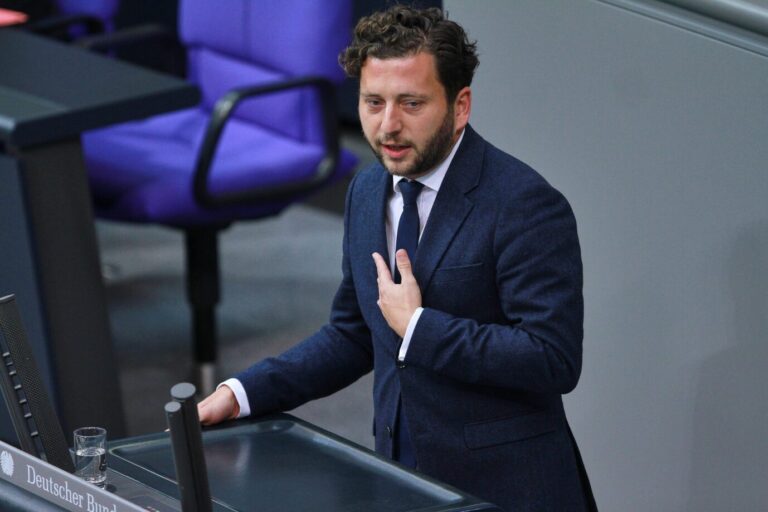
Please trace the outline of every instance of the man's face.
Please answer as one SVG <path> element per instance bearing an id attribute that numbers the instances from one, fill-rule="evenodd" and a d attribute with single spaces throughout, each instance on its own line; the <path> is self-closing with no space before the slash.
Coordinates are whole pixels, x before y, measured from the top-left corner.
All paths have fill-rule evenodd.
<path id="1" fill-rule="evenodd" d="M 426 174 L 445 158 L 465 125 L 468 114 L 469 88 L 462 89 L 454 104 L 448 104 L 444 87 L 439 81 L 434 59 L 431 54 L 421 52 L 414 55 L 396 58 L 380 59 L 371 57 L 367 58 L 361 70 L 360 84 L 359 113 L 364 134 L 377 157 L 391 174 L 411 178 Z M 459 114 L 455 110 L 454 105 L 459 105 Z"/>

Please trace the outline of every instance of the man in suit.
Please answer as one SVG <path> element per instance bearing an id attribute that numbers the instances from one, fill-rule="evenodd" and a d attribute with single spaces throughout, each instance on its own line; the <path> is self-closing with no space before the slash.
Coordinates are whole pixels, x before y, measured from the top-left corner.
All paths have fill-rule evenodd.
<path id="1" fill-rule="evenodd" d="M 359 21 L 353 42 L 339 59 L 349 75 L 360 79 L 359 111 L 364 134 L 381 163 L 359 172 L 351 182 L 346 200 L 342 282 L 335 297 L 329 323 L 300 344 L 277 357 L 262 361 L 226 382 L 200 404 L 200 419 L 205 425 L 246 415 L 286 410 L 341 389 L 373 369 L 376 451 L 499 505 L 506 510 L 586 510 L 594 507 L 587 477 L 565 417 L 561 396 L 574 388 L 580 376 L 583 332 L 582 271 L 575 219 L 565 198 L 532 169 L 486 142 L 468 125 L 472 96 L 470 85 L 478 61 L 474 47 L 460 26 L 444 17 L 439 9 L 419 10 L 399 5 Z"/>

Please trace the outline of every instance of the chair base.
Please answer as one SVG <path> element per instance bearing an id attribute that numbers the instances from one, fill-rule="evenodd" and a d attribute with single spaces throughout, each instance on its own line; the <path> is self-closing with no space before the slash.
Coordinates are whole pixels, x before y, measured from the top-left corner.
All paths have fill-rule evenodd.
<path id="1" fill-rule="evenodd" d="M 220 276 L 218 250 L 218 233 L 221 227 L 209 228 L 189 229 L 185 231 L 186 253 L 187 295 L 192 315 L 192 328 L 195 369 L 195 382 L 204 397 L 215 390 L 216 380 L 215 368 L 217 351 L 216 307 L 220 299 Z"/>
<path id="2" fill-rule="evenodd" d="M 217 372 L 215 363 L 209 362 L 204 363 L 197 363 L 195 370 L 195 381 L 198 391 L 202 397 L 208 396 L 215 391 L 217 383 Z"/>

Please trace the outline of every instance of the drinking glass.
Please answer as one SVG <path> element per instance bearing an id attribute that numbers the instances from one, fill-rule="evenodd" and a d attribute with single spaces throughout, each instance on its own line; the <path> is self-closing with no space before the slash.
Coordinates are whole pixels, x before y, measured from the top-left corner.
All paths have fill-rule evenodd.
<path id="1" fill-rule="evenodd" d="M 88 482 L 101 487 L 106 483 L 106 439 L 107 433 L 105 429 L 100 427 L 83 427 L 74 430 L 75 471 L 75 475 Z"/>

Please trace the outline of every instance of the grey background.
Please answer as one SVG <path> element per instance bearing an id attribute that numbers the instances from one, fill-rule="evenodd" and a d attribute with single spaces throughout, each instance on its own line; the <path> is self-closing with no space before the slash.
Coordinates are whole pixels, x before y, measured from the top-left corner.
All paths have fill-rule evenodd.
<path id="1" fill-rule="evenodd" d="M 655 2 L 614 2 L 644 9 L 646 14 L 592 0 L 487 0 L 480 2 L 446 0 L 445 9 L 479 41 L 481 63 L 474 85 L 472 124 L 494 143 L 534 166 L 570 199 L 578 221 L 585 268 L 586 335 L 582 380 L 565 402 L 602 510 L 754 511 L 767 509 L 768 401 L 765 396 L 768 313 L 768 143 L 768 62 L 762 54 L 768 44 L 758 36 L 666 8 Z M 668 22 L 677 15 L 688 19 L 687 28 Z"/>

